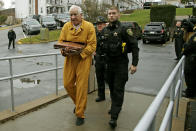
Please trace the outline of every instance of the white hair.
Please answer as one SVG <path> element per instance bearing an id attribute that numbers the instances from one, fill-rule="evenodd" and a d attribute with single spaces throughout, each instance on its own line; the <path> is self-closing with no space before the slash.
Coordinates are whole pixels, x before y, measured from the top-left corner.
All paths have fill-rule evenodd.
<path id="1" fill-rule="evenodd" d="M 80 7 L 76 5 L 72 5 L 69 10 L 69 14 L 71 10 L 76 9 L 77 9 L 78 13 L 78 14 L 82 14 L 82 10 L 81 7 Z"/>

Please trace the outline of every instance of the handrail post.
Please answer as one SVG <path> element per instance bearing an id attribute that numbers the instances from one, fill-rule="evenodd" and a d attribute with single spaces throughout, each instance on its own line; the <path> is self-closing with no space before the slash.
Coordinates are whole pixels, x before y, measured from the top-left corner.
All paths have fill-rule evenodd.
<path id="1" fill-rule="evenodd" d="M 180 86 L 178 91 L 177 92 L 176 106 L 175 109 L 176 107 L 175 116 L 175 117 L 179 117 L 178 116 L 179 109 L 178 111 L 179 107 L 179 103 L 180 97 L 180 90 L 182 83 L 181 79 L 180 81 L 180 85 L 178 86 Z"/>
<path id="2" fill-rule="evenodd" d="M 14 104 L 15 106 L 14 101 L 14 95 L 13 82 L 13 73 L 12 68 L 13 70 L 12 65 L 12 59 L 9 59 L 9 63 L 10 73 L 10 78 L 11 76 L 10 80 L 11 94 L 11 111 L 14 112 L 15 111 L 14 106 L 15 108 Z"/>
<path id="3" fill-rule="evenodd" d="M 58 57 L 56 53 L 55 58 L 55 62 L 56 68 L 55 72 L 56 76 L 56 96 L 58 96 Z"/>
<path id="4" fill-rule="evenodd" d="M 186 57 L 185 57 L 182 63 L 181 77 L 182 82 L 181 80 L 180 94 L 180 98 L 182 96 L 182 92 L 184 85 L 184 66 Z"/>
<path id="5" fill-rule="evenodd" d="M 172 83 L 171 88 L 170 97 L 170 101 L 174 101 L 175 93 L 175 88 L 174 83 Z M 172 109 L 170 116 L 168 128 L 168 131 L 171 131 L 172 125 L 173 111 L 173 106 Z"/>
<path id="6" fill-rule="evenodd" d="M 183 71 L 182 67 L 183 69 L 182 65 L 182 63 L 178 71 L 179 73 L 179 79 L 177 79 L 181 81 L 180 82 L 179 88 L 177 92 L 176 106 L 175 109 L 176 107 L 175 116 L 175 117 L 179 117 L 178 116 L 179 109 L 178 111 L 179 107 L 179 104 L 180 96 L 182 88 L 182 73 L 183 73 L 182 69 Z M 177 88 L 178 88 L 178 87 L 177 86 Z"/>
<path id="7" fill-rule="evenodd" d="M 156 114 L 148 130 L 149 131 L 155 131 L 156 129 L 155 130 L 156 126 L 155 127 L 156 120 Z"/>

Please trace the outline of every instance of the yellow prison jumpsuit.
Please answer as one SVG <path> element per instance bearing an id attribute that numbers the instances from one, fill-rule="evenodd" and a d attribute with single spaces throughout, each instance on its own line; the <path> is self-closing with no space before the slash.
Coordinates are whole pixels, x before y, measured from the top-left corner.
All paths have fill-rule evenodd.
<path id="1" fill-rule="evenodd" d="M 72 99 L 76 107 L 75 113 L 77 117 L 84 118 L 84 113 L 86 106 L 87 101 L 88 85 L 88 80 L 92 58 L 92 53 L 95 52 L 96 48 L 96 35 L 94 26 L 89 22 L 82 20 L 82 23 L 79 29 L 76 31 L 71 22 L 66 23 L 62 29 L 59 40 L 59 42 L 62 42 L 63 40 L 68 41 L 77 42 L 81 42 L 87 44 L 87 45 L 80 54 L 81 55 L 74 55 L 65 57 L 64 66 L 63 81 L 64 79 L 64 87 L 67 91 L 69 95 Z"/>

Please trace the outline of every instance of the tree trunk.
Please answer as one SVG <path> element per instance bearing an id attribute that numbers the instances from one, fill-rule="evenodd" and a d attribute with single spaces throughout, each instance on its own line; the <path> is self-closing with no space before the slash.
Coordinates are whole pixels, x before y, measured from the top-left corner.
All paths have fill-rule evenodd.
<path id="1" fill-rule="evenodd" d="M 114 0 L 112 0 L 112 5 L 114 5 Z"/>

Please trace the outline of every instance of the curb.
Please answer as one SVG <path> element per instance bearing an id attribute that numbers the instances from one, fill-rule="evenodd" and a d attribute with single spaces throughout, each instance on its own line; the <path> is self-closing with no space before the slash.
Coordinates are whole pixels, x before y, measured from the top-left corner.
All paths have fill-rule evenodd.
<path id="1" fill-rule="evenodd" d="M 36 44 L 45 43 L 59 41 L 57 40 L 46 41 L 34 42 L 28 42 L 24 43 L 19 40 L 23 40 L 21 39 L 20 39 L 15 43 L 20 44 Z"/>
<path id="2" fill-rule="evenodd" d="M 4 27 L 0 27 L 0 30 L 4 30 L 15 27 L 21 26 L 21 24 L 16 24 L 18 25 L 8 26 Z"/>
<path id="3" fill-rule="evenodd" d="M 9 110 L 7 110 L 0 112 L 0 125 L 10 120 L 12 120 L 16 119 L 16 118 L 29 113 L 35 111 L 40 108 L 42 108 L 50 104 L 60 100 L 69 96 L 68 95 L 63 89 L 63 91 L 59 91 L 59 95 L 57 97 L 56 94 L 49 95 L 27 103 L 19 106 L 15 107 L 15 111 L 13 112 L 12 112 Z"/>

